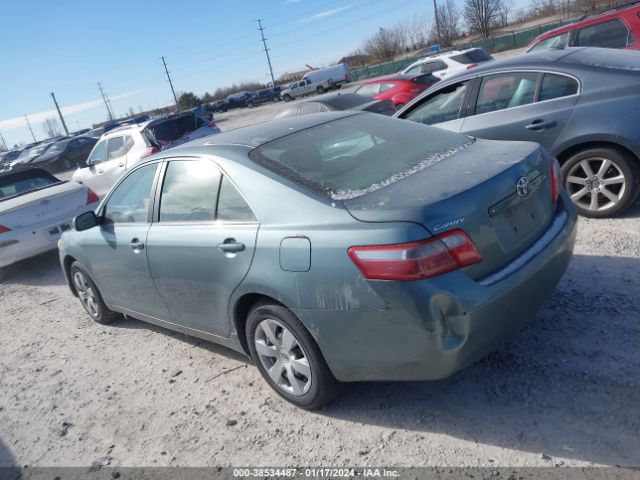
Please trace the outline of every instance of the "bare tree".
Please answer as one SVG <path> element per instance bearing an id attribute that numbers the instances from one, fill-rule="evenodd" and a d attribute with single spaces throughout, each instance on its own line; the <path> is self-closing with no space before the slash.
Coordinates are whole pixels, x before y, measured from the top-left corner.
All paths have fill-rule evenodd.
<path id="1" fill-rule="evenodd" d="M 430 22 L 426 15 L 420 15 L 401 23 L 399 26 L 406 32 L 406 37 L 408 44 L 407 46 L 415 50 L 425 47 L 429 41 L 429 33 L 431 30 Z"/>
<path id="2" fill-rule="evenodd" d="M 513 5 L 512 0 L 499 0 L 498 10 L 499 20 L 502 27 L 507 27 L 509 24 L 510 16 L 513 9 Z"/>
<path id="3" fill-rule="evenodd" d="M 440 28 L 440 38 L 441 46 L 448 47 L 452 45 L 454 40 L 460 37 L 461 33 L 460 18 L 460 13 L 453 0 L 441 0 L 437 7 L 438 17 Z M 434 23 L 432 30 L 432 38 L 437 38 L 437 28 Z"/>
<path id="4" fill-rule="evenodd" d="M 406 45 L 406 37 L 403 33 L 400 28 L 385 29 L 380 27 L 378 32 L 363 43 L 361 50 L 366 54 L 370 56 L 377 61 L 390 61 L 397 55 L 403 52 Z"/>
<path id="5" fill-rule="evenodd" d="M 557 12 L 557 7 L 556 0 L 533 0 L 533 5 L 535 9 L 536 16 L 541 17 L 545 17 L 553 15 Z M 583 0 L 585 1 L 596 1 L 594 0 Z M 576 4 L 579 1 L 583 1 L 581 0 L 576 0 Z"/>
<path id="6" fill-rule="evenodd" d="M 581 13 L 588 13 L 593 11 L 597 9 L 599 5 L 598 0 L 575 0 L 574 3 L 575 8 Z"/>
<path id="7" fill-rule="evenodd" d="M 499 17 L 499 4 L 500 0 L 465 0 L 463 11 L 463 15 L 468 27 L 471 32 L 478 33 L 487 38 L 490 36 L 492 29 Z"/>
<path id="8" fill-rule="evenodd" d="M 61 132 L 59 124 L 57 120 L 53 118 L 49 118 L 44 121 L 42 128 L 48 137 L 56 137 L 61 135 Z"/>

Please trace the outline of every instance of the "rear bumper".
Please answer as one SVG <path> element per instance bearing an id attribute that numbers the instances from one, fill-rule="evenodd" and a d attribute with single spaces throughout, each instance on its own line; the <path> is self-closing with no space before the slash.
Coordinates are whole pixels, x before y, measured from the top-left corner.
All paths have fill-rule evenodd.
<path id="1" fill-rule="evenodd" d="M 0 267 L 4 267 L 20 261 L 57 248 L 57 244 L 63 231 L 72 228 L 72 222 L 74 217 L 97 207 L 98 203 L 94 203 L 37 225 L 27 229 L 6 232 L 0 235 Z"/>
<path id="2" fill-rule="evenodd" d="M 495 273 L 495 277 L 474 281 L 461 271 L 453 272 L 429 280 L 412 282 L 370 282 L 372 287 L 387 303 L 387 310 L 369 312 L 353 311 L 301 310 L 300 317 L 314 335 L 333 374 L 341 381 L 402 380 L 428 380 L 444 378 L 474 362 L 494 349 L 506 338 L 523 328 L 554 289 L 567 268 L 572 255 L 576 233 L 576 213 L 564 193 L 557 212 L 555 232 L 552 225 L 536 244 L 534 252 L 526 252 L 512 263 L 516 268 Z"/>

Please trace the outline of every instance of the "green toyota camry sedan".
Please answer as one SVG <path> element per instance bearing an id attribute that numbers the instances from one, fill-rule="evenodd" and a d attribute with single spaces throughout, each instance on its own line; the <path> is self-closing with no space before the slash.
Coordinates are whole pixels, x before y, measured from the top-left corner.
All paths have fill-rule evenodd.
<path id="1" fill-rule="evenodd" d="M 71 289 L 94 320 L 105 324 L 125 315 L 227 346 L 250 356 L 268 384 L 285 399 L 302 408 L 314 409 L 335 398 L 341 382 L 380 380 L 426 380 L 446 377 L 477 360 L 527 323 L 558 282 L 570 260 L 575 240 L 576 213 L 562 186 L 557 161 L 536 143 L 481 140 L 419 124 L 368 113 L 337 112 L 282 119 L 209 137 L 150 157 L 119 180 L 94 211 L 76 217 L 74 230 L 65 233 L 59 243 L 61 264 Z"/>

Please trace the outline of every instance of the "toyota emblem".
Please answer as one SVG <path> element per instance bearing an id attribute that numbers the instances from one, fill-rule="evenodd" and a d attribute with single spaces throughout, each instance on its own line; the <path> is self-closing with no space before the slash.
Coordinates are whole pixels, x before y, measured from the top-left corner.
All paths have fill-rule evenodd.
<path id="1" fill-rule="evenodd" d="M 517 182 L 516 186 L 517 194 L 522 197 L 526 197 L 530 192 L 528 179 L 525 177 L 521 177 Z"/>

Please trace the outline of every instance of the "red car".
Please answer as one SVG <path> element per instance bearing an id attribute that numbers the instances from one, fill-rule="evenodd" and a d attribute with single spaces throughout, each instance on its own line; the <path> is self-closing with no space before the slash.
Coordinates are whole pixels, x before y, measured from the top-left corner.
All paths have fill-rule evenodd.
<path id="1" fill-rule="evenodd" d="M 431 74 L 405 75 L 396 75 L 381 77 L 364 83 L 354 92 L 378 100 L 390 100 L 395 108 L 398 109 L 406 104 L 440 79 Z"/>
<path id="2" fill-rule="evenodd" d="M 527 51 L 551 48 L 560 48 L 568 46 L 588 46 L 595 47 L 640 50 L 640 3 L 636 2 L 633 6 L 622 5 L 614 9 L 588 15 L 579 21 L 547 32 L 534 39 L 528 46 Z"/>

